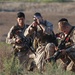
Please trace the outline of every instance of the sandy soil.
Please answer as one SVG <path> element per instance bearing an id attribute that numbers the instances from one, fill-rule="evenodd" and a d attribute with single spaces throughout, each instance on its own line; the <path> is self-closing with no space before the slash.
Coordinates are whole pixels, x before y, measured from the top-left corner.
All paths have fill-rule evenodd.
<path id="1" fill-rule="evenodd" d="M 55 34 L 57 31 L 58 33 L 58 29 L 57 24 L 58 20 L 62 18 L 63 17 L 67 18 L 72 25 L 75 25 L 75 20 L 74 22 L 75 18 L 75 3 L 74 2 L 72 3 L 26 3 L 22 2 L 18 3 L 14 2 L 14 3 L 3 2 L 1 3 L 0 4 L 0 41 L 5 41 L 6 36 L 8 32 L 11 27 L 12 26 L 16 24 L 16 16 L 17 12 L 22 11 L 26 14 L 26 23 L 29 24 L 33 21 L 32 18 L 33 18 L 33 14 L 36 12 L 40 12 L 42 14 L 43 18 L 53 23 L 54 27 Z"/>

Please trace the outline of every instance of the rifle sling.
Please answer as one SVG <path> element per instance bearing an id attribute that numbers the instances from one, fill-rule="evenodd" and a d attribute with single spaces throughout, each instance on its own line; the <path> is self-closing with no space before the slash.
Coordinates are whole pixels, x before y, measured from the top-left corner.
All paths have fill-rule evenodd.
<path id="1" fill-rule="evenodd" d="M 64 42 L 70 34 L 74 28 L 74 25 L 70 30 L 66 37 L 65 36 Z"/>
<path id="2" fill-rule="evenodd" d="M 64 38 L 63 42 L 61 42 L 58 48 L 59 49 L 58 51 L 54 53 L 54 57 L 56 61 L 58 59 L 61 52 L 59 50 L 60 50 L 60 46 L 61 46 L 64 41 L 65 43 L 65 41 L 70 34 L 71 32 L 74 28 L 74 25 L 70 30 L 66 37 Z"/>

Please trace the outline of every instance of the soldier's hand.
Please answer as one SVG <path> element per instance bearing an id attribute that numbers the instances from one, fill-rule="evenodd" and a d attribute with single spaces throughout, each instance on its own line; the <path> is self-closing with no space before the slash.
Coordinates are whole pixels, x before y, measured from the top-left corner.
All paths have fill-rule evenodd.
<path id="1" fill-rule="evenodd" d="M 37 23 L 34 21 L 33 20 L 32 26 L 35 27 L 37 26 Z"/>
<path id="2" fill-rule="evenodd" d="M 33 19 L 36 24 L 39 25 L 40 25 L 40 19 L 38 17 L 34 17 Z"/>
<path id="3" fill-rule="evenodd" d="M 58 47 L 55 47 L 55 51 L 59 50 L 58 49 Z"/>
<path id="4" fill-rule="evenodd" d="M 21 43 L 22 42 L 20 38 L 19 40 L 17 37 L 16 42 L 17 43 Z"/>

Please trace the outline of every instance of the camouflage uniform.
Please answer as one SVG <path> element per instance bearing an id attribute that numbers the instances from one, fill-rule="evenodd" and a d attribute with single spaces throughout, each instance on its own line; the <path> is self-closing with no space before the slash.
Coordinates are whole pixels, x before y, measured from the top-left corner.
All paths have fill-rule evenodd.
<path id="1" fill-rule="evenodd" d="M 71 61 L 67 67 L 67 70 L 74 70 L 75 72 L 75 67 L 74 69 L 75 65 L 75 26 L 70 35 L 70 38 L 73 42 L 71 47 L 66 49 L 66 50 L 68 57 Z"/>
<path id="2" fill-rule="evenodd" d="M 23 37 L 26 41 L 27 39 L 26 40 L 24 36 L 24 32 L 28 26 L 29 25 L 24 25 L 24 27 L 22 28 L 18 26 L 20 25 L 15 25 L 17 26 L 12 26 L 9 32 L 8 33 L 6 40 L 6 43 L 14 45 L 13 46 L 15 56 L 19 56 L 18 57 L 20 61 L 20 63 L 26 62 L 24 63 L 26 63 L 25 67 L 27 65 L 29 58 L 28 54 L 29 56 L 28 52 L 29 54 L 29 52 L 28 48 L 24 46 L 27 44 L 23 41 L 25 40 L 22 40 L 22 39 Z M 21 41 L 20 43 L 16 43 L 15 40 L 18 39 L 16 38 L 21 39 Z M 27 41 L 27 42 L 28 42 L 29 41 Z"/>
<path id="3" fill-rule="evenodd" d="M 72 71 L 75 71 L 75 26 L 74 29 L 71 32 L 69 36 L 69 37 L 71 41 L 69 42 L 70 44 L 68 44 L 68 42 L 66 43 L 66 53 L 65 56 L 63 56 L 61 59 L 62 59 L 62 60 L 64 63 L 63 67 L 65 70 L 72 70 Z M 68 44 L 68 45 L 67 44 Z"/>
<path id="4" fill-rule="evenodd" d="M 43 34 L 43 32 L 39 25 L 37 25 L 37 28 L 35 28 L 30 27 L 32 26 L 32 24 L 27 28 L 25 32 L 25 36 L 31 35 L 33 31 L 35 35 L 36 34 L 36 36 L 34 36 L 34 40 L 36 37 L 37 42 L 36 51 L 36 55 L 33 54 L 29 56 L 34 59 L 36 65 L 39 70 L 42 71 L 45 63 L 45 60 L 54 54 L 55 46 L 55 45 L 52 40 L 52 38 L 50 39 L 49 37 L 48 40 L 46 36 L 49 35 L 53 35 L 53 26 L 50 22 L 46 21 L 45 20 L 43 24 L 40 24 L 45 26 L 45 30 Z M 32 31 L 31 33 L 29 29 L 32 28 Z M 37 30 L 35 33 L 35 31 L 37 29 Z M 53 40 L 54 40 L 54 39 L 53 38 Z M 49 42 L 49 40 L 50 40 L 50 41 Z M 36 42 L 35 41 L 35 43 L 36 43 Z"/>

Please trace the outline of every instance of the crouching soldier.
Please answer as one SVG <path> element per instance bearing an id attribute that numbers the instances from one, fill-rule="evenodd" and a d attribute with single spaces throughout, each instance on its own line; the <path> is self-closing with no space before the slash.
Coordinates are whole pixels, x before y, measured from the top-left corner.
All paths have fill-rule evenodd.
<path id="1" fill-rule="evenodd" d="M 14 55 L 18 57 L 20 61 L 20 63 L 26 63 L 24 64 L 26 68 L 29 58 L 29 49 L 28 49 L 30 46 L 30 39 L 25 37 L 24 34 L 25 31 L 28 26 L 29 25 L 27 25 L 24 23 L 25 19 L 25 14 L 23 12 L 19 12 L 18 14 L 17 12 L 17 25 L 11 27 L 10 31 L 9 31 L 6 39 L 6 43 L 11 44 L 13 45 L 14 53 Z"/>
<path id="2" fill-rule="evenodd" d="M 42 71 L 44 67 L 44 65 L 46 61 L 45 60 L 54 54 L 55 46 L 56 45 L 57 47 L 57 43 L 58 44 L 55 36 L 53 30 L 53 24 L 43 19 L 43 18 L 40 13 L 36 12 L 33 17 L 33 21 L 34 20 L 32 24 L 27 28 L 24 35 L 27 36 L 29 36 L 33 34 L 34 33 L 33 39 L 35 40 L 35 39 L 37 40 L 33 42 L 33 45 L 36 50 L 36 55 L 32 54 L 32 55 L 34 55 L 29 57 L 33 57 L 34 61 L 33 60 L 32 64 L 35 63 L 35 64 L 40 71 Z M 30 70 L 33 70 L 33 67 L 31 66 Z"/>
<path id="3" fill-rule="evenodd" d="M 58 25 L 59 29 L 62 33 L 66 34 L 66 38 L 67 36 L 66 40 L 69 40 L 70 43 L 71 44 L 66 47 L 68 48 L 65 48 L 61 50 L 60 50 L 63 56 L 67 56 L 63 58 L 62 59 L 63 63 L 64 61 L 64 66 L 66 67 L 63 67 L 67 70 L 70 70 L 75 72 L 75 27 L 69 24 L 68 20 L 64 18 L 63 18 L 59 20 Z"/>

